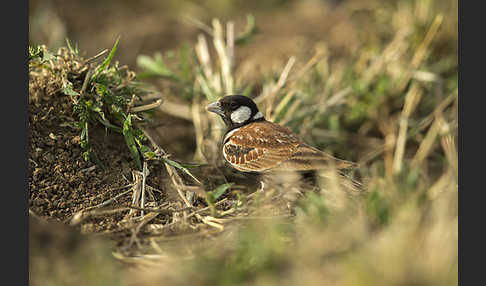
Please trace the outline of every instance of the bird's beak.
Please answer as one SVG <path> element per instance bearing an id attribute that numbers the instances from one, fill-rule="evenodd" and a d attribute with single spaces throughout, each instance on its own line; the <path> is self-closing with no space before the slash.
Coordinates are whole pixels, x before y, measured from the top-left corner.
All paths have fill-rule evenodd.
<path id="1" fill-rule="evenodd" d="M 220 115 L 223 115 L 224 113 L 221 107 L 221 104 L 217 101 L 218 102 L 214 102 L 206 106 L 206 110 L 212 112 L 216 113 Z"/>

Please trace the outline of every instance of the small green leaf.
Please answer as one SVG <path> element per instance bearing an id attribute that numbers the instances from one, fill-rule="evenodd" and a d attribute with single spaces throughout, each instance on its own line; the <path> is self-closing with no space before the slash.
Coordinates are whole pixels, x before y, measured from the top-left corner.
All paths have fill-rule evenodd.
<path id="1" fill-rule="evenodd" d="M 102 115 L 102 118 L 105 118 L 104 114 L 101 109 L 100 106 L 96 105 L 93 105 L 91 109 L 93 110 L 91 111 L 93 111 L 100 114 L 101 117 Z"/>
<path id="2" fill-rule="evenodd" d="M 219 186 L 215 189 L 214 190 L 210 192 L 208 192 L 212 194 L 214 199 L 216 200 L 223 195 L 226 191 L 228 189 L 235 184 L 233 183 L 227 183 Z"/>
<path id="3" fill-rule="evenodd" d="M 80 94 L 72 89 L 71 87 L 67 86 L 66 85 L 63 89 L 63 93 L 66 95 L 73 96 L 79 96 Z"/>
<path id="4" fill-rule="evenodd" d="M 167 67 L 163 61 L 162 55 L 160 53 L 156 53 L 152 59 L 151 57 L 144 55 L 139 55 L 137 58 L 137 65 L 147 71 L 149 73 L 146 75 L 154 75 L 159 76 L 172 77 L 174 76 L 171 70 Z"/>
<path id="5" fill-rule="evenodd" d="M 106 85 L 100 83 L 96 83 L 95 85 L 96 89 L 96 93 L 101 96 L 102 96 L 102 97 L 108 93 L 108 87 L 107 89 Z"/>
<path id="6" fill-rule="evenodd" d="M 163 160 L 170 165 L 179 169 L 183 169 L 184 167 L 179 163 L 170 159 L 164 157 Z"/>
<path id="7" fill-rule="evenodd" d="M 212 216 L 216 216 L 216 212 L 215 205 L 214 205 L 218 198 L 222 196 L 227 189 L 231 187 L 234 183 L 225 183 L 227 184 L 222 184 L 212 191 L 206 193 L 206 201 L 210 209 L 211 214 Z"/>
<path id="8" fill-rule="evenodd" d="M 256 32 L 255 19 L 253 15 L 248 13 L 247 18 L 247 24 L 244 32 L 236 37 L 235 42 L 236 45 L 247 43 L 255 33 Z"/>
<path id="9" fill-rule="evenodd" d="M 180 62 L 182 78 L 185 81 L 190 81 L 191 74 L 190 69 L 189 56 L 190 50 L 190 46 L 186 43 L 185 42 L 180 50 Z"/>
<path id="10" fill-rule="evenodd" d="M 73 96 L 80 95 L 79 93 L 73 90 L 73 84 L 71 82 L 67 81 L 67 82 L 63 84 L 63 93 L 66 95 Z"/>
<path id="11" fill-rule="evenodd" d="M 83 154 L 83 158 L 87 163 L 89 160 L 89 154 L 90 156 L 89 151 L 84 151 Z"/>
<path id="12" fill-rule="evenodd" d="M 154 159 L 155 157 L 155 153 L 151 151 L 147 152 L 144 152 L 143 155 L 151 159 Z"/>
<path id="13" fill-rule="evenodd" d="M 67 38 L 66 37 L 66 42 L 67 46 L 71 53 L 76 54 L 74 55 L 78 55 L 78 49 L 77 44 L 75 48 L 73 48 L 69 39 Z"/>
<path id="14" fill-rule="evenodd" d="M 162 160 L 168 164 L 176 168 L 181 170 L 191 177 L 194 180 L 198 183 L 200 183 L 201 182 L 188 171 L 181 163 L 174 161 L 165 157 L 162 157 Z"/>
<path id="15" fill-rule="evenodd" d="M 139 148 L 142 153 L 151 152 L 153 151 L 147 146 L 142 144 Z"/>
<path id="16" fill-rule="evenodd" d="M 48 51 L 44 51 L 42 55 L 42 62 L 43 62 L 55 59 L 55 56 L 53 55 Z"/>
<path id="17" fill-rule="evenodd" d="M 29 46 L 29 61 L 33 60 L 35 58 L 43 58 L 43 51 L 41 47 L 39 46 L 33 47 Z"/>
<path id="18" fill-rule="evenodd" d="M 87 139 L 88 131 L 88 126 L 86 121 L 82 126 L 82 129 L 80 137 L 81 140 L 85 140 L 86 137 Z"/>
<path id="19" fill-rule="evenodd" d="M 97 117 L 98 121 L 104 125 L 106 127 L 111 129 L 115 131 L 115 132 L 122 133 L 122 128 L 119 127 L 110 123 L 105 117 L 104 119 L 104 115 L 102 116 L 103 113 L 101 112 L 99 117 Z"/>
<path id="20" fill-rule="evenodd" d="M 196 168 L 201 166 L 203 164 L 189 163 L 179 163 L 182 167 L 187 168 Z"/>
<path id="21" fill-rule="evenodd" d="M 110 63 L 117 49 L 120 37 L 118 37 L 110 53 L 103 63 L 99 66 L 98 66 L 93 75 L 91 78 L 92 80 L 97 77 L 99 73 L 106 69 Z"/>

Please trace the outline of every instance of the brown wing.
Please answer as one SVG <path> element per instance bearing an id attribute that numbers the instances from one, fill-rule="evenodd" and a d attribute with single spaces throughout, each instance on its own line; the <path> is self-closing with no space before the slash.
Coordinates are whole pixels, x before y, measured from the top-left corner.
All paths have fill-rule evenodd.
<path id="1" fill-rule="evenodd" d="M 268 121 L 262 121 L 246 125 L 233 132 L 226 140 L 223 150 L 224 157 L 229 162 L 237 169 L 241 171 L 253 171 L 260 172 L 277 170 L 292 171 L 297 171 L 318 169 L 327 167 L 333 163 L 337 169 L 352 167 L 354 163 L 338 159 L 302 142 L 290 129 Z"/>
<path id="2" fill-rule="evenodd" d="M 296 145 L 298 145 L 299 140 L 289 129 L 267 121 L 262 121 L 249 124 L 242 127 L 233 133 L 224 141 L 228 142 L 224 145 L 223 152 L 225 159 L 233 165 L 237 169 L 241 171 L 253 171 L 260 172 L 274 168 L 291 157 Z"/>

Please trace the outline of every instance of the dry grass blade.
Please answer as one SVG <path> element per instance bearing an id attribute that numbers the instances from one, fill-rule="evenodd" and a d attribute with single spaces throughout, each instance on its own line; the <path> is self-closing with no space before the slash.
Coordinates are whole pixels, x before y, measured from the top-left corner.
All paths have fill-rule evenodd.
<path id="1" fill-rule="evenodd" d="M 449 190 L 453 190 L 457 191 L 457 180 L 452 179 L 457 176 L 451 171 L 447 172 L 445 172 L 429 189 L 427 193 L 428 197 L 433 200 L 439 197 L 440 195 Z"/>
<path id="2" fill-rule="evenodd" d="M 198 102 L 197 103 L 195 98 L 194 98 L 191 110 L 192 112 L 192 116 L 194 119 L 193 121 L 196 138 L 196 144 L 197 148 L 194 157 L 195 155 L 195 160 L 205 160 L 205 157 L 202 152 L 202 147 L 204 139 L 203 126 L 207 117 L 205 117 L 201 116 L 201 106 Z"/>
<path id="3" fill-rule="evenodd" d="M 454 93 L 449 94 L 445 99 L 441 101 L 431 114 L 430 114 L 425 118 L 423 119 L 419 125 L 419 130 L 423 130 L 424 129 L 432 123 L 434 119 L 436 114 L 443 112 L 448 106 L 454 102 L 454 100 L 457 100 L 458 92 L 457 88 Z"/>
<path id="4" fill-rule="evenodd" d="M 193 206 L 188 200 L 184 194 L 182 190 L 186 189 L 182 179 L 179 175 L 174 167 L 165 160 L 164 159 L 164 164 L 166 168 L 170 178 L 179 196 L 185 204 L 187 207 L 192 208 Z M 146 131 L 146 130 L 142 128 L 142 130 L 153 146 L 158 152 L 164 154 L 162 155 L 167 156 L 167 154 L 153 139 Z M 202 183 L 195 177 L 189 172 L 187 171 L 188 173 L 197 183 L 201 185 Z"/>
<path id="5" fill-rule="evenodd" d="M 137 226 L 135 229 L 131 229 L 132 233 L 129 243 L 129 247 L 130 246 L 134 243 L 136 243 L 138 246 L 140 250 L 142 247 L 137 236 L 141 229 L 143 227 L 146 225 L 156 217 L 160 214 L 159 213 L 153 212 L 150 213 L 144 216 L 142 210 L 142 220 Z"/>
<path id="6" fill-rule="evenodd" d="M 432 125 L 429 129 L 425 137 L 422 141 L 417 151 L 410 164 L 411 168 L 416 168 L 421 165 L 422 165 L 422 163 L 425 159 L 430 153 L 437 137 L 439 133 L 440 127 L 439 123 L 437 119 L 435 119 Z"/>
<path id="7" fill-rule="evenodd" d="M 186 120 L 191 121 L 192 121 L 192 116 L 190 107 L 189 107 L 185 104 L 181 104 L 169 101 L 170 100 L 165 100 L 164 103 L 159 106 L 159 109 L 163 112 L 172 116 Z"/>
<path id="8" fill-rule="evenodd" d="M 286 221 L 292 218 L 292 215 L 282 215 L 278 216 L 237 216 L 229 218 L 220 219 L 220 221 L 224 222 L 228 222 L 241 220 L 246 221 L 256 220 L 256 221 L 260 220 L 279 221 Z"/>
<path id="9" fill-rule="evenodd" d="M 146 179 L 149 174 L 148 170 L 147 163 L 145 160 L 143 163 L 142 179 L 141 192 L 141 208 L 144 208 L 145 206 L 145 195 Z M 141 214 L 142 218 L 144 216 L 144 212 L 142 209 Z"/>
<path id="10" fill-rule="evenodd" d="M 290 57 L 287 63 L 283 69 L 277 82 L 277 83 L 273 84 L 271 88 L 268 92 L 265 92 L 254 98 L 255 103 L 258 104 L 269 98 L 272 104 L 268 105 L 272 105 L 275 96 L 285 84 L 286 83 L 291 69 L 295 63 L 295 57 Z M 269 114 L 267 111 L 267 115 Z"/>
<path id="11" fill-rule="evenodd" d="M 133 190 L 128 190 L 126 191 L 121 193 L 112 198 L 101 203 L 97 205 L 86 208 L 74 214 L 69 220 L 69 224 L 72 225 L 77 225 L 92 214 L 88 211 L 95 209 L 104 207 L 112 203 L 118 199 L 119 198 L 132 191 Z M 119 189 L 122 189 L 133 186 L 133 184 L 129 184 Z"/>
<path id="12" fill-rule="evenodd" d="M 405 98 L 405 101 L 401 116 L 399 120 L 399 128 L 395 150 L 394 158 L 393 163 L 393 173 L 398 174 L 401 170 L 403 163 L 403 159 L 405 148 L 406 141 L 407 137 L 408 121 L 410 116 L 415 109 L 419 102 L 422 96 L 422 92 L 417 84 L 412 84 L 410 89 Z"/>
<path id="13" fill-rule="evenodd" d="M 384 137 L 384 143 L 383 148 L 384 156 L 385 172 L 387 177 L 391 178 L 393 174 L 393 150 L 395 150 L 396 138 L 396 119 L 391 117 L 386 120 L 380 121 L 378 124 L 379 128 L 382 133 Z"/>
<path id="14" fill-rule="evenodd" d="M 270 117 L 270 121 L 274 121 L 275 123 L 276 118 L 283 110 L 287 106 L 294 96 L 296 91 L 292 90 L 291 91 L 284 96 L 284 97 L 279 103 L 275 109 L 275 112 L 269 111 L 268 110 L 266 111 L 273 114 Z"/>
<path id="15" fill-rule="evenodd" d="M 451 133 L 451 129 L 450 125 L 446 122 L 441 113 L 437 114 L 437 119 L 439 123 L 439 129 L 440 127 L 439 133 L 441 137 L 440 142 L 445 155 L 447 160 L 455 175 L 456 179 L 458 175 L 458 157 L 457 150 L 455 144 L 454 138 Z"/>
<path id="16" fill-rule="evenodd" d="M 196 54 L 197 56 L 205 78 L 209 80 L 213 78 L 213 72 L 212 72 L 210 56 L 208 47 L 206 39 L 203 35 L 199 35 L 197 43 L 195 47 Z"/>
<path id="17" fill-rule="evenodd" d="M 131 108 L 131 111 L 135 113 L 150 110 L 159 107 L 160 107 L 163 101 L 162 99 L 159 99 L 154 102 L 154 103 L 138 106 Z"/>
<path id="18" fill-rule="evenodd" d="M 326 102 L 324 106 L 324 108 L 326 108 L 340 104 L 342 104 L 345 102 L 344 100 L 350 93 L 351 95 L 352 89 L 349 87 L 342 89 L 329 98 Z"/>
<path id="19" fill-rule="evenodd" d="M 406 86 L 411 77 L 415 71 L 420 65 L 424 58 L 433 39 L 436 35 L 441 25 L 444 17 L 441 13 L 435 17 L 433 22 L 430 27 L 422 42 L 416 51 L 412 60 L 410 68 L 406 73 L 403 79 L 398 85 L 397 91 L 402 91 Z"/>
<path id="20" fill-rule="evenodd" d="M 137 171 L 132 171 L 133 184 L 132 191 L 133 189 L 132 200 L 131 205 L 138 205 L 138 204 L 140 200 L 141 192 L 142 178 L 143 176 L 141 172 Z M 136 212 L 134 209 L 130 209 L 130 211 L 128 215 L 128 217 L 132 217 Z"/>
<path id="21" fill-rule="evenodd" d="M 120 207 L 122 208 L 118 208 L 106 210 L 98 210 L 96 209 L 88 211 L 80 212 L 76 213 L 69 221 L 69 224 L 72 226 L 78 225 L 82 222 L 88 218 L 94 217 L 97 216 L 105 216 L 115 214 L 126 211 L 130 210 L 130 208 L 128 207 Z"/>
<path id="22" fill-rule="evenodd" d="M 94 56 L 89 58 L 84 61 L 84 64 L 88 64 L 94 61 L 108 52 L 108 49 L 106 49 L 102 51 Z"/>
<path id="23" fill-rule="evenodd" d="M 444 136 L 441 140 L 441 144 L 449 164 L 452 168 L 457 179 L 458 173 L 458 157 L 457 150 L 455 144 L 454 139 L 452 135 L 449 134 Z"/>
<path id="24" fill-rule="evenodd" d="M 228 57 L 230 60 L 230 70 L 232 71 L 234 67 L 234 43 L 235 39 L 234 32 L 234 23 L 230 21 L 230 22 L 227 23 L 226 30 L 226 36 L 227 34 L 226 41 L 227 53 Z"/>
<path id="25" fill-rule="evenodd" d="M 389 62 L 394 61 L 398 57 L 405 53 L 406 49 L 408 48 L 406 38 L 410 35 L 411 31 L 409 27 L 405 27 L 397 31 L 392 41 L 384 48 L 382 53 L 373 60 L 367 69 L 363 71 L 361 81 L 363 86 L 368 86 L 377 76 L 384 68 Z"/>
<path id="26" fill-rule="evenodd" d="M 206 207 L 196 210 L 187 216 L 187 218 L 189 218 L 198 214 L 208 211 L 209 213 L 210 209 L 210 206 Z M 228 199 L 226 198 L 223 199 L 215 203 L 214 202 L 214 206 L 218 206 L 226 202 L 227 202 Z"/>
<path id="27" fill-rule="evenodd" d="M 324 114 L 330 107 L 346 103 L 346 97 L 351 94 L 352 90 L 350 87 L 347 87 L 337 92 L 326 100 L 323 104 L 317 104 L 306 109 L 302 110 L 295 115 L 297 117 L 304 117 L 310 112 L 317 112 L 316 115 L 320 115 Z M 319 120 L 319 116 L 313 116 L 314 118 L 304 123 L 301 129 L 302 131 L 310 129 L 316 129 L 315 125 L 315 121 Z"/>
<path id="28" fill-rule="evenodd" d="M 183 19 L 188 22 L 196 26 L 207 33 L 211 36 L 213 35 L 213 31 L 210 26 L 209 26 L 202 22 L 197 19 L 190 17 L 184 16 Z"/>
<path id="29" fill-rule="evenodd" d="M 302 100 L 300 99 L 296 99 L 291 105 L 286 113 L 283 118 L 279 123 L 282 125 L 286 125 L 288 122 L 292 120 L 295 115 L 296 112 L 301 105 L 302 104 Z"/>
<path id="30" fill-rule="evenodd" d="M 213 22 L 212 20 L 214 34 L 213 35 L 213 42 L 220 62 L 221 72 L 221 76 L 225 94 L 233 94 L 233 77 L 231 73 L 233 59 L 229 55 L 234 53 L 230 49 L 234 46 L 232 42 L 230 45 L 225 45 L 223 30 L 222 26 L 219 20 L 213 18 Z M 229 38 L 226 40 L 230 40 Z"/>
<path id="31" fill-rule="evenodd" d="M 86 90 L 88 83 L 91 78 L 91 76 L 93 72 L 94 71 L 90 69 L 89 68 L 87 72 L 80 92 L 78 93 L 80 94 L 79 97 L 82 97 L 84 93 Z M 74 104 L 77 104 L 78 102 L 78 100 L 76 98 L 74 101 Z"/>
<path id="32" fill-rule="evenodd" d="M 167 169 L 169 173 L 169 175 L 174 185 L 179 196 L 187 207 L 189 208 L 193 208 L 192 204 L 189 201 L 186 197 L 183 192 L 183 188 L 180 187 L 184 185 L 182 182 L 182 180 L 175 170 L 174 170 L 172 166 L 166 164 Z M 194 213 L 194 214 L 198 220 L 199 220 L 205 224 L 210 226 L 216 228 L 221 231 L 223 230 L 223 226 L 217 222 L 215 222 L 213 218 L 209 216 L 203 217 L 199 214 L 198 213 Z M 184 217 L 187 219 L 187 216 Z"/>
<path id="33" fill-rule="evenodd" d="M 136 206 L 129 206 L 129 208 L 147 212 L 151 212 L 160 214 L 164 214 L 169 215 L 175 213 L 189 211 L 189 210 L 193 210 L 193 207 L 189 207 L 175 210 L 164 209 L 156 208 L 143 208 Z"/>

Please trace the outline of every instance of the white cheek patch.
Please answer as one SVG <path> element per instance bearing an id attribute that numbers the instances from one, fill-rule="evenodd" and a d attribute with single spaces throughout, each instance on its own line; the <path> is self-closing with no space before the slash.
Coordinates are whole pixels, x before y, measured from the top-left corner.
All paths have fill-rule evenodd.
<path id="1" fill-rule="evenodd" d="M 259 112 L 255 114 L 253 118 L 254 120 L 259 119 L 263 117 L 263 115 L 259 110 Z"/>
<path id="2" fill-rule="evenodd" d="M 233 123 L 237 123 L 238 124 L 247 121 L 250 117 L 251 113 L 251 109 L 249 107 L 245 106 L 242 106 L 240 107 L 231 113 L 231 119 Z"/>

